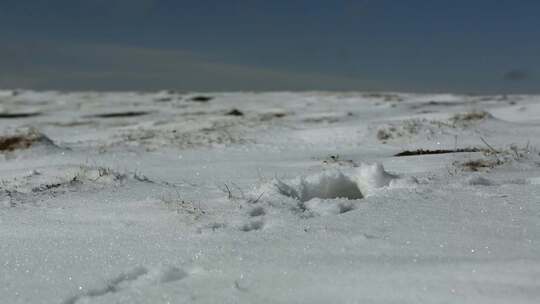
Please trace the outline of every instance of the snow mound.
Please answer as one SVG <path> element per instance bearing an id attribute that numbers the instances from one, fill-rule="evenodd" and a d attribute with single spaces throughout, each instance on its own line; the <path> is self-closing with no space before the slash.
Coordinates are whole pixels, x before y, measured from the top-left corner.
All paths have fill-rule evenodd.
<path id="1" fill-rule="evenodd" d="M 364 196 L 353 179 L 337 169 L 331 171 L 327 171 L 311 176 L 298 178 L 287 184 L 279 180 L 275 181 L 275 185 L 280 194 L 296 199 L 302 202 L 306 202 L 315 198 L 322 199 L 333 199 L 337 198 L 356 199 L 362 199 Z"/>
<path id="2" fill-rule="evenodd" d="M 260 193 L 265 193 L 263 201 L 273 207 L 282 206 L 301 213 L 304 216 L 321 216 L 341 214 L 355 209 L 359 200 L 372 195 L 384 188 L 408 188 L 415 187 L 418 182 L 414 177 L 401 177 L 387 172 L 380 163 L 374 164 L 361 164 L 358 168 L 340 169 L 335 168 L 311 175 L 298 177 L 287 181 L 276 179 L 258 189 L 251 194 L 254 198 L 260 197 Z M 260 201 L 256 199 L 251 201 Z"/>
<path id="3" fill-rule="evenodd" d="M 405 179 L 389 173 L 385 171 L 382 164 L 377 163 L 375 164 L 361 164 L 355 171 L 349 172 L 345 172 L 337 169 L 326 171 L 306 177 L 300 177 L 286 183 L 280 180 L 274 180 L 273 185 L 279 194 L 296 199 L 302 202 L 307 202 L 316 199 L 322 200 L 335 199 L 343 199 L 354 200 L 361 199 L 372 194 L 376 189 L 384 187 L 406 187 L 416 183 L 415 178 Z"/>
<path id="4" fill-rule="evenodd" d="M 355 206 L 354 201 L 348 200 L 338 199 L 326 200 L 315 198 L 305 203 L 304 204 L 305 209 L 311 212 L 312 214 L 321 216 L 342 214 L 343 213 L 354 210 Z"/>
<path id="5" fill-rule="evenodd" d="M 369 165 L 364 163 L 358 168 L 356 173 L 354 179 L 359 190 L 366 195 L 371 194 L 375 189 L 392 185 L 396 185 L 396 180 L 398 180 L 398 176 L 389 173 L 385 171 L 383 165 L 379 163 Z"/>

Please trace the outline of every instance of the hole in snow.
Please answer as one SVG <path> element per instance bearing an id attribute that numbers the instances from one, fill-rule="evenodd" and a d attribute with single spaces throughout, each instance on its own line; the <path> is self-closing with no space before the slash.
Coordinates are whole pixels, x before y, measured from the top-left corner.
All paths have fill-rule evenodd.
<path id="1" fill-rule="evenodd" d="M 343 198 L 352 200 L 364 198 L 364 196 L 360 190 L 357 183 L 343 173 L 338 171 L 327 172 L 301 179 L 298 186 L 294 188 L 280 181 L 276 183 L 279 192 L 283 195 L 291 197 L 303 202 L 309 201 L 315 198 L 324 199 L 330 199 Z"/>
<path id="2" fill-rule="evenodd" d="M 376 194 L 380 188 L 413 188 L 419 183 L 414 177 L 403 178 L 387 172 L 380 163 L 368 164 L 363 163 L 359 167 L 343 172 L 339 170 L 326 171 L 306 177 L 299 177 L 286 182 L 276 179 L 270 185 L 270 189 L 259 189 L 258 193 L 262 191 L 267 194 L 265 200 L 269 200 L 272 207 L 280 204 L 289 205 L 292 210 L 300 211 L 302 215 L 320 215 L 341 214 L 355 209 L 358 202 L 356 200 Z M 280 200 L 285 196 L 295 200 Z"/>

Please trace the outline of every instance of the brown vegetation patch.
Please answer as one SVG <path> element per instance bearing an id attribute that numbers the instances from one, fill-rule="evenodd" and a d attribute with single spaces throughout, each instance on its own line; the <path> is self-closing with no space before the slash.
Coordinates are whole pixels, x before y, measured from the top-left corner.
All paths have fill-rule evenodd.
<path id="1" fill-rule="evenodd" d="M 19 130 L 12 134 L 0 136 L 0 152 L 9 152 L 21 149 L 26 149 L 37 143 L 43 143 L 55 146 L 53 142 L 49 138 L 42 134 L 35 129 L 31 128 L 24 130 Z"/>
<path id="2" fill-rule="evenodd" d="M 4 136 L 0 136 L 0 151 L 6 151 L 10 152 L 19 149 L 26 149 L 38 142 L 43 141 L 51 141 L 43 135 L 36 131 L 32 130 L 26 133 L 8 135 Z"/>
<path id="3" fill-rule="evenodd" d="M 19 149 L 24 149 L 28 148 L 35 142 L 35 138 L 33 138 L 21 135 L 16 135 L 12 136 L 0 137 L 0 151 L 13 151 Z"/>

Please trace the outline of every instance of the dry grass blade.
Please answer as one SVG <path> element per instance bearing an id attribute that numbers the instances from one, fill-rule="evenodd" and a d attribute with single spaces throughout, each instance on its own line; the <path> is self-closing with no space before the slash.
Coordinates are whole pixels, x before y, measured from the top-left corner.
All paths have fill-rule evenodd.
<path id="1" fill-rule="evenodd" d="M 480 138 L 484 144 L 488 147 L 491 152 L 495 154 L 496 154 L 500 153 L 494 148 L 482 137 L 480 137 Z"/>
<path id="2" fill-rule="evenodd" d="M 433 154 L 440 154 L 459 153 L 476 152 L 480 152 L 483 150 L 476 148 L 462 148 L 464 149 L 459 149 L 447 150 L 443 149 L 433 150 L 428 150 L 420 149 L 413 151 L 408 150 L 395 154 L 394 156 L 398 157 L 407 156 L 426 155 Z"/>

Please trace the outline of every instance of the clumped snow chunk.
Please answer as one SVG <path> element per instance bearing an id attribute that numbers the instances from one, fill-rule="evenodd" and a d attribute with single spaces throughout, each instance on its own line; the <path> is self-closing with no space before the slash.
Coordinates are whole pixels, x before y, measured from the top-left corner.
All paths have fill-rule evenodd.
<path id="1" fill-rule="evenodd" d="M 279 194 L 296 199 L 302 202 L 307 202 L 313 199 L 339 199 L 339 198 L 352 200 L 361 199 L 368 195 L 372 194 L 375 189 L 388 186 L 397 188 L 410 186 L 417 183 L 414 178 L 404 179 L 385 171 L 381 163 L 377 163 L 372 165 L 367 164 L 363 164 L 353 172 L 344 172 L 340 170 L 330 170 L 305 177 L 299 177 L 287 183 L 277 179 L 273 184 Z"/>
<path id="2" fill-rule="evenodd" d="M 277 179 L 252 193 L 255 197 L 259 193 L 265 193 L 265 200 L 272 206 L 284 204 L 294 210 L 299 210 L 304 214 L 323 216 L 341 214 L 355 209 L 357 200 L 374 194 L 375 190 L 383 187 L 394 188 L 405 188 L 414 187 L 418 182 L 414 177 L 402 178 L 385 171 L 383 165 L 377 164 L 364 164 L 353 170 L 342 170 L 338 169 L 326 170 L 316 174 L 300 177 L 287 181 Z"/>
<path id="3" fill-rule="evenodd" d="M 355 177 L 355 181 L 359 190 L 366 196 L 372 193 L 375 189 L 391 185 L 396 185 L 395 182 L 398 178 L 398 176 L 389 173 L 385 171 L 383 165 L 379 163 L 370 165 L 368 164 L 362 164 L 357 170 Z"/>
<path id="4" fill-rule="evenodd" d="M 326 171 L 312 176 L 298 178 L 292 181 L 290 185 L 278 180 L 275 184 L 280 194 L 294 198 L 302 202 L 306 202 L 314 198 L 325 199 L 343 198 L 350 199 L 359 199 L 363 198 L 363 194 L 359 189 L 353 179 L 338 170 L 334 170 L 330 171 Z"/>
<path id="5" fill-rule="evenodd" d="M 326 199 L 326 200 L 315 198 L 309 201 L 304 203 L 305 208 L 311 212 L 316 215 L 324 216 L 329 215 L 335 215 L 344 213 L 355 209 L 354 201 L 343 199 Z"/>

